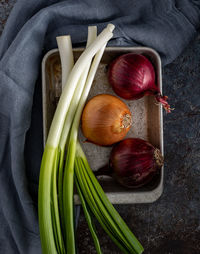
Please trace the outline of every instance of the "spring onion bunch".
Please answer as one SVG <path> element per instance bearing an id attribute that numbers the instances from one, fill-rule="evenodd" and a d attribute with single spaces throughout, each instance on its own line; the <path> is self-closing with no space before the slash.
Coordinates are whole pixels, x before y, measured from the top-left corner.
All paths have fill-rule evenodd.
<path id="1" fill-rule="evenodd" d="M 89 165 L 86 157 L 79 143 L 78 142 L 76 151 L 75 168 L 75 177 L 76 185 L 82 192 L 90 209 L 97 219 L 105 231 L 120 249 L 125 253 L 130 254 L 130 253 L 135 254 L 143 252 L 143 248 L 121 217 L 110 202 L 92 171 Z"/>
<path id="2" fill-rule="evenodd" d="M 62 72 L 62 84 L 63 90 L 50 128 L 42 160 L 40 173 L 38 207 L 40 232 L 42 248 L 43 253 L 53 254 L 57 253 L 66 254 L 76 254 L 74 230 L 73 209 L 73 200 L 74 168 L 75 170 L 75 180 L 77 189 L 83 208 L 89 228 L 93 238 L 97 253 L 101 253 L 100 245 L 92 219 L 92 214 L 97 218 L 104 229 L 115 243 L 126 253 L 142 253 L 143 248 L 131 232 L 109 201 L 91 170 L 78 141 L 78 130 L 81 114 L 93 81 L 94 77 L 108 40 L 111 39 L 114 26 L 110 24 L 96 37 L 96 27 L 89 27 L 87 47 L 73 67 L 73 57 L 70 37 L 58 37 L 57 40 L 61 58 Z"/>

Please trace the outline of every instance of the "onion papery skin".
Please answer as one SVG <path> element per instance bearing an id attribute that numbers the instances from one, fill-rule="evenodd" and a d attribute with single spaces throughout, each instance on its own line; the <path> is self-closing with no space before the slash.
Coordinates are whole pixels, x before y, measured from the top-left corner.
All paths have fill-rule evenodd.
<path id="1" fill-rule="evenodd" d="M 132 100 L 139 99 L 146 95 L 154 95 L 157 101 L 161 103 L 167 112 L 170 112 L 170 107 L 167 102 L 167 96 L 162 96 L 158 87 L 155 82 L 156 82 L 155 70 L 151 62 L 144 56 L 140 54 L 128 53 L 129 54 L 124 54 L 115 59 L 109 66 L 108 75 L 108 79 L 115 93 L 119 96 L 125 99 Z"/>
<path id="2" fill-rule="evenodd" d="M 131 117 L 131 113 L 129 109 L 125 103 L 115 96 L 107 94 L 99 94 L 101 95 L 94 96 L 86 105 L 83 111 L 82 116 L 81 123 L 82 127 L 82 131 L 84 135 L 87 139 L 87 141 L 101 146 L 109 146 L 120 141 L 125 137 L 131 126 L 132 122 Z"/>
<path id="3" fill-rule="evenodd" d="M 163 158 L 159 149 L 156 148 L 148 142 L 144 140 L 137 138 L 128 138 L 115 145 L 112 150 L 110 157 L 109 166 L 112 176 L 122 185 L 129 188 L 137 188 L 142 186 L 150 182 L 155 174 L 158 173 L 163 164 Z"/>

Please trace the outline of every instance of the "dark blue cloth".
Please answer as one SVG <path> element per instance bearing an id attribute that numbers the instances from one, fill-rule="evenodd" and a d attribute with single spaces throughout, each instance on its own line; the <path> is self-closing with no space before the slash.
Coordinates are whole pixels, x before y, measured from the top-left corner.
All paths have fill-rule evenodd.
<path id="1" fill-rule="evenodd" d="M 37 254 L 41 253 L 37 213 L 37 194 L 40 165 L 43 147 L 42 130 L 41 88 L 40 71 L 41 61 L 44 54 L 49 50 L 56 47 L 56 36 L 64 34 L 71 34 L 74 47 L 85 45 L 88 25 L 96 24 L 100 32 L 108 22 L 114 23 L 116 27 L 113 38 L 109 45 L 124 46 L 142 45 L 152 47 L 158 51 L 164 65 L 170 62 L 178 56 L 196 34 L 200 24 L 200 0 L 124 0 L 68 0 L 64 1 L 54 0 L 18 0 L 13 9 L 6 25 L 0 41 L 0 254 L 7 254 Z"/>

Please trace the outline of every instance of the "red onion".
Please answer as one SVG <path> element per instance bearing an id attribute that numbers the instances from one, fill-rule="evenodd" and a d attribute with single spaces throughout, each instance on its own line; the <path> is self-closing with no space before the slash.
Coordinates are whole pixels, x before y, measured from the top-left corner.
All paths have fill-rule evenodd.
<path id="1" fill-rule="evenodd" d="M 129 138 L 122 141 L 114 146 L 111 152 L 109 166 L 103 168 L 98 171 L 96 175 L 110 175 L 116 179 L 119 183 L 126 187 L 131 188 L 135 188 L 140 187 L 150 182 L 155 174 L 158 173 L 163 164 L 163 158 L 159 149 L 156 148 L 148 142 L 144 140 L 137 138 Z"/>
<path id="2" fill-rule="evenodd" d="M 145 56 L 137 54 L 132 53 L 128 53 L 120 56 L 111 63 L 109 67 L 108 77 L 111 85 L 116 94 L 125 99 L 139 99 L 146 95 L 154 95 L 157 101 L 161 103 L 167 112 L 170 112 L 170 107 L 166 100 L 167 100 L 167 96 L 162 96 L 159 89 L 155 83 L 155 71 L 153 66 L 149 60 Z"/>

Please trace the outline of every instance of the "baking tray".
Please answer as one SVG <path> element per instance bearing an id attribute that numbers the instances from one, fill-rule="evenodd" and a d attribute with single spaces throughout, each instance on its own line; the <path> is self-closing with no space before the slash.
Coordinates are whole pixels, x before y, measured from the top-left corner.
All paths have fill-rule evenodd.
<path id="1" fill-rule="evenodd" d="M 162 154 L 164 154 L 163 147 L 163 118 L 161 105 L 157 105 L 153 96 L 146 96 L 138 100 L 131 101 L 122 99 L 128 106 L 132 114 L 133 125 L 126 137 L 137 137 L 147 140 L 155 146 L 160 149 Z M 43 100 L 43 125 L 44 143 L 45 143 L 50 125 L 61 93 L 61 70 L 60 59 L 58 49 L 53 49 L 44 56 L 42 63 L 42 78 Z M 137 189 L 128 189 L 121 186 L 112 178 L 105 176 L 98 177 L 99 181 L 110 201 L 114 204 L 150 203 L 155 201 L 161 196 L 163 189 L 163 182 L 164 170 L 163 166 L 160 172 L 149 184 Z M 107 76 L 108 64 L 114 59 L 120 55 L 131 52 L 145 55 L 154 65 L 156 73 L 156 82 L 162 93 L 162 84 L 161 61 L 157 52 L 150 48 L 144 47 L 108 47 L 105 51 L 95 77 L 88 99 L 89 99 L 95 95 L 103 93 L 112 94 L 116 96 L 108 82 Z M 101 147 L 90 143 L 84 142 L 85 140 L 80 128 L 79 135 L 80 143 L 81 143 L 91 167 L 94 171 L 103 166 L 108 162 L 110 152 L 113 147 Z M 73 50 L 75 60 L 80 56 L 83 51 L 83 48 L 77 48 Z M 80 201 L 77 194 L 74 195 L 74 200 L 77 205 Z"/>

